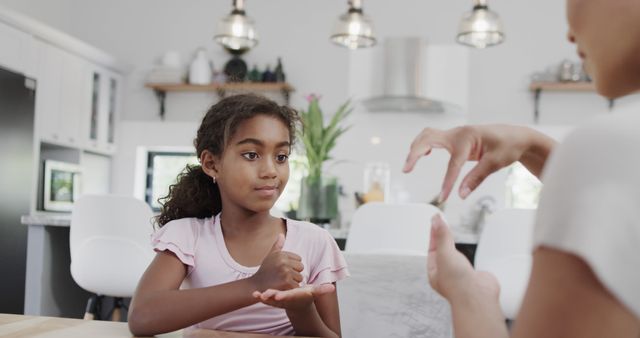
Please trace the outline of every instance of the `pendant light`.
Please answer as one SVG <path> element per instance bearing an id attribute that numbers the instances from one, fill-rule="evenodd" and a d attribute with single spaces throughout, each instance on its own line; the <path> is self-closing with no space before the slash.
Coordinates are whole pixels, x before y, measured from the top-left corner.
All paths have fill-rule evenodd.
<path id="1" fill-rule="evenodd" d="M 483 48 L 499 44 L 503 42 L 505 37 L 502 23 L 498 14 L 488 9 L 487 0 L 474 0 L 474 6 L 472 11 L 465 13 L 459 25 L 457 40 L 459 43 L 476 48 Z"/>
<path id="2" fill-rule="evenodd" d="M 254 21 L 245 14 L 244 7 L 244 0 L 233 0 L 233 9 L 231 13 L 220 21 L 218 25 L 218 33 L 214 36 L 214 40 L 230 51 L 237 53 L 242 53 L 256 46 L 258 42 L 258 37 L 254 27 Z"/>
<path id="3" fill-rule="evenodd" d="M 373 32 L 373 25 L 370 19 L 362 13 L 362 0 L 349 0 L 349 9 L 347 13 L 340 16 L 336 24 L 330 37 L 330 40 L 336 44 L 351 49 L 356 49 L 370 47 L 374 46 L 376 43 L 376 39 Z"/>

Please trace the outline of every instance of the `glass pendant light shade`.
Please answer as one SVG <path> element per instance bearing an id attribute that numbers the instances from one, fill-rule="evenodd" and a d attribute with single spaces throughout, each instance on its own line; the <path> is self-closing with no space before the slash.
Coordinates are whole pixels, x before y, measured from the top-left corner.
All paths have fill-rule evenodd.
<path id="1" fill-rule="evenodd" d="M 502 43 L 504 40 L 504 35 L 503 26 L 499 16 L 488 8 L 485 0 L 476 0 L 476 3 L 471 12 L 465 13 L 460 23 L 458 31 L 457 40 L 459 43 L 476 48 L 484 48 Z"/>
<path id="2" fill-rule="evenodd" d="M 257 45 L 258 41 L 258 37 L 254 27 L 254 21 L 245 14 L 243 0 L 234 0 L 233 3 L 234 8 L 233 11 L 219 22 L 217 33 L 214 37 L 214 40 L 230 51 L 241 53 L 250 49 Z"/>
<path id="3" fill-rule="evenodd" d="M 336 24 L 330 37 L 330 40 L 336 44 L 351 49 L 356 49 L 370 47 L 376 45 L 376 39 L 374 33 L 373 25 L 370 19 L 362 13 L 361 0 L 351 0 L 349 3 L 350 7 L 348 12 L 340 16 Z"/>

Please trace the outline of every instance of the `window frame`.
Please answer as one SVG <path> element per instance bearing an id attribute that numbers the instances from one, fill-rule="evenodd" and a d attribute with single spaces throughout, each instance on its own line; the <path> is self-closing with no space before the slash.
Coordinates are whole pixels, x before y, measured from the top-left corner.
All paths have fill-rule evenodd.
<path id="1" fill-rule="evenodd" d="M 148 150 L 146 158 L 147 160 L 145 180 L 144 199 L 147 204 L 151 207 L 154 212 L 160 212 L 162 208 L 154 207 L 153 194 L 154 163 L 154 158 L 158 156 L 181 156 L 187 158 L 191 157 L 196 156 L 196 153 L 192 151 L 180 151 L 174 150 L 170 151 L 154 150 Z"/>

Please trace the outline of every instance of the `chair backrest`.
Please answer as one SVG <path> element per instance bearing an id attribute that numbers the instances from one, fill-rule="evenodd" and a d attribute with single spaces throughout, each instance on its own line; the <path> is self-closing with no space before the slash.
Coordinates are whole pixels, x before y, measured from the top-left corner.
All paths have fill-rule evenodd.
<path id="1" fill-rule="evenodd" d="M 343 338 L 374 337 L 452 337 L 451 311 L 448 303 L 430 287 L 426 271 L 426 259 L 424 255 L 369 254 L 355 254 L 345 253 L 345 258 L 349 267 L 350 277 L 337 283 L 337 290 L 340 300 L 340 318 Z"/>
<path id="2" fill-rule="evenodd" d="M 501 286 L 500 299 L 501 306 L 505 316 L 510 319 L 515 318 L 522 302 L 530 274 L 532 259 L 533 231 L 536 210 L 531 209 L 503 209 L 497 211 L 486 218 L 484 228 L 480 236 L 475 256 L 475 269 L 481 271 L 488 271 L 495 275 Z"/>
<path id="3" fill-rule="evenodd" d="M 120 297 L 128 297 L 132 296 L 139 279 L 155 254 L 150 244 L 150 235 L 153 231 L 152 221 L 153 213 L 150 207 L 144 202 L 129 196 L 107 195 L 85 195 L 75 202 L 72 212 L 70 232 L 71 274 L 76 283 L 86 290 L 99 294 Z"/>
<path id="4" fill-rule="evenodd" d="M 351 253 L 373 253 L 426 255 L 428 251 L 430 235 L 431 219 L 435 214 L 439 213 L 439 209 L 427 204 L 416 203 L 400 204 L 393 204 L 377 202 L 365 204 L 357 209 L 353 216 L 346 243 L 345 251 Z"/>

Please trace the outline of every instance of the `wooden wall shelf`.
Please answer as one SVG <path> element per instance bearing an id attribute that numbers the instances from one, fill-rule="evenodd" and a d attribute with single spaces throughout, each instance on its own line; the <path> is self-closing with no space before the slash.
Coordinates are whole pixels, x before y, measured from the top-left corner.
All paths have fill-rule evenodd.
<path id="1" fill-rule="evenodd" d="M 146 87 L 154 90 L 160 102 L 160 116 L 164 120 L 165 110 L 165 102 L 167 92 L 216 92 L 220 98 L 226 97 L 227 92 L 251 92 L 255 93 L 266 92 L 280 92 L 283 96 L 287 104 L 289 104 L 290 93 L 296 89 L 287 83 L 264 83 L 242 82 L 237 83 L 210 84 L 208 85 L 197 85 L 181 83 L 174 84 L 166 83 L 146 83 Z"/>
<path id="2" fill-rule="evenodd" d="M 594 82 L 532 82 L 529 87 L 530 91 L 542 90 L 551 91 L 579 91 L 594 92 L 596 91 Z"/>
<path id="3" fill-rule="evenodd" d="M 538 124 L 539 118 L 539 102 L 542 91 L 561 92 L 596 92 L 596 88 L 594 82 L 532 82 L 529 86 L 529 90 L 534 93 L 534 122 Z M 612 109 L 614 104 L 614 100 L 609 99 L 609 108 Z"/>

